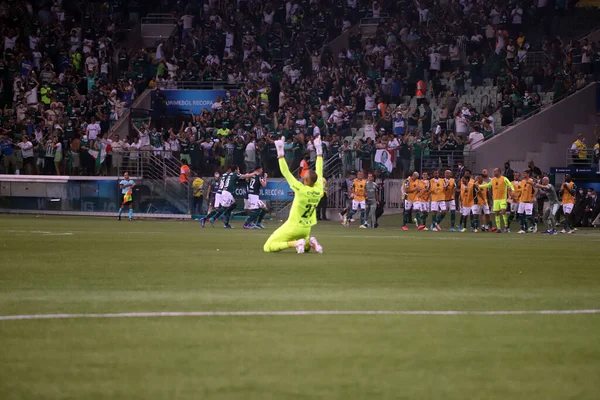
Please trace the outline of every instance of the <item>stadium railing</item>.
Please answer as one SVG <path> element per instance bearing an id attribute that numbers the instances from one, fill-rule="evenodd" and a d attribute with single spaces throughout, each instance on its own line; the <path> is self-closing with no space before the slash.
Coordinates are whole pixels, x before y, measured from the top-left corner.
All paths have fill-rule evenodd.
<path id="1" fill-rule="evenodd" d="M 118 172 L 118 176 L 122 176 L 125 172 L 129 172 L 130 175 L 146 182 L 150 188 L 152 193 L 156 193 L 165 198 L 182 213 L 190 213 L 191 190 L 187 182 L 182 180 L 180 174 L 181 162 L 174 157 L 173 152 L 169 151 L 139 150 L 135 151 L 113 151 L 112 162 Z"/>
<path id="2" fill-rule="evenodd" d="M 460 161 L 465 167 L 465 168 L 473 170 L 475 168 L 476 160 L 475 152 L 466 150 L 462 151 L 431 150 L 428 155 L 423 155 L 420 159 L 415 157 L 415 170 L 429 172 L 435 170 L 451 170 L 454 176 L 458 170 L 457 166 Z"/>
<path id="3" fill-rule="evenodd" d="M 568 149 L 566 152 L 566 164 L 564 165 L 583 168 L 590 168 L 600 174 L 600 160 L 594 154 L 594 148 L 589 148 L 585 150 L 574 150 Z"/>

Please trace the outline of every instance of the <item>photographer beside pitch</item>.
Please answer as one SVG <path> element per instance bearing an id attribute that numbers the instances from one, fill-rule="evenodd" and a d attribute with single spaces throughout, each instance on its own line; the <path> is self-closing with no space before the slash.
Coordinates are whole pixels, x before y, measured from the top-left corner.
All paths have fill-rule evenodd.
<path id="1" fill-rule="evenodd" d="M 291 248 L 296 248 L 297 253 L 301 254 L 312 247 L 318 254 L 323 252 L 322 247 L 315 238 L 310 236 L 312 226 L 316 224 L 316 209 L 323 193 L 323 148 L 321 144 L 321 138 L 317 137 L 313 140 L 316 152 L 316 171 L 310 170 L 303 176 L 303 182 L 299 182 L 291 173 L 285 160 L 284 142 L 283 138 L 275 142 L 280 170 L 290 187 L 294 192 L 294 198 L 287 221 L 270 236 L 263 248 L 265 252 L 276 252 Z"/>

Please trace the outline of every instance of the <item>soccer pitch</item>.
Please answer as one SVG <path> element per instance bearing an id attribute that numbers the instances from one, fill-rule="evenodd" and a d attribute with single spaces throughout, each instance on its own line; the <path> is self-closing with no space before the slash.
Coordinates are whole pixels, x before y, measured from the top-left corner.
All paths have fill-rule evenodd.
<path id="1" fill-rule="evenodd" d="M 2 399 L 292 399 L 597 399 L 600 388 L 600 314 L 576 310 L 600 310 L 600 231 L 581 231 L 574 235 L 504 234 L 401 231 L 399 216 L 384 217 L 380 229 L 343 228 L 339 223 L 320 223 L 313 230 L 326 252 L 298 255 L 293 250 L 266 255 L 261 248 L 278 222 L 270 221 L 267 231 L 242 231 L 240 221 L 233 222 L 237 229 L 201 228 L 196 222 L 149 221 L 119 222 L 114 219 L 0 216 L 1 257 L 0 270 L 0 389 Z M 4 316 L 54 314 L 117 314 L 98 318 L 5 319 Z M 181 316 L 140 316 L 133 313 L 201 313 Z M 354 311 L 358 314 L 317 314 L 324 311 L 339 312 Z"/>

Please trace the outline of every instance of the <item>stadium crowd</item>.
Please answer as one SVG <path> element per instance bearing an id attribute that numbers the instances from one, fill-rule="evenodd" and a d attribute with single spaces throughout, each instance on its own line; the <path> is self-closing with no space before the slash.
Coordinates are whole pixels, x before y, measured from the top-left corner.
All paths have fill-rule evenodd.
<path id="1" fill-rule="evenodd" d="M 277 173 L 273 139 L 286 136 L 286 158 L 292 170 L 315 158 L 312 137 L 322 134 L 327 156 L 337 158 L 345 170 L 374 166 L 374 150 L 386 148 L 395 152 L 394 176 L 406 176 L 409 169 L 454 166 L 482 141 L 494 135 L 498 125 L 505 126 L 542 108 L 542 93 L 554 91 L 554 102 L 585 85 L 591 76 L 600 77 L 600 45 L 583 41 L 562 41 L 556 36 L 565 32 L 561 17 L 571 12 L 567 2 L 524 1 L 458 2 L 445 1 L 337 0 L 318 1 L 298 0 L 265 2 L 253 1 L 161 2 L 180 19 L 176 33 L 149 49 L 125 48 L 113 43 L 113 35 L 139 15 L 139 4 L 114 1 L 76 5 L 56 0 L 51 5 L 23 2 L 1 9 L 3 44 L 0 64 L 2 119 L 2 164 L 3 172 L 94 175 L 115 173 L 121 157 L 112 157 L 116 152 L 163 151 L 165 156 L 187 161 L 196 174 L 207 175 L 231 162 L 248 168 L 259 163 L 274 177 Z M 199 115 L 192 115 L 185 109 L 179 118 L 166 117 L 162 89 L 175 87 L 179 81 L 219 82 L 239 86 Z M 152 124 L 138 124 L 131 137 L 119 138 L 110 133 L 111 124 L 120 118 L 138 93 L 148 88 L 155 89 Z M 464 93 L 483 85 L 497 87 L 498 99 L 472 104 L 459 101 Z M 349 36 L 347 48 L 334 55 L 326 44 L 345 30 Z M 539 43 L 543 62 L 531 62 L 528 52 L 538 45 L 528 39 L 540 37 L 539 29 L 548 40 Z M 363 17 L 375 25 L 374 35 L 365 39 L 354 26 Z M 354 141 L 358 128 L 363 136 Z"/>

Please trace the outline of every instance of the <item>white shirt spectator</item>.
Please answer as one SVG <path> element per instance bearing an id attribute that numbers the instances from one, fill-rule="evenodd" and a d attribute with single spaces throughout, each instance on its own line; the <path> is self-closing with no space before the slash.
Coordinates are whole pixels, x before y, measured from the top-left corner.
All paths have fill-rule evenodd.
<path id="1" fill-rule="evenodd" d="M 226 32 L 225 35 L 225 47 L 228 48 L 232 47 L 234 43 L 234 36 L 233 32 Z"/>
<path id="2" fill-rule="evenodd" d="M 167 62 L 166 64 L 169 77 L 172 78 L 176 78 L 177 76 L 177 72 L 179 68 L 178 65 L 173 63 Z"/>
<path id="3" fill-rule="evenodd" d="M 364 126 L 364 135 L 365 139 L 370 138 L 373 140 L 376 138 L 374 124 L 370 123 L 365 123 Z"/>
<path id="4" fill-rule="evenodd" d="M 22 156 L 23 158 L 27 158 L 34 157 L 33 145 L 32 144 L 28 139 L 26 142 L 22 142 L 18 143 L 18 147 L 21 148 L 22 152 Z"/>
<path id="5" fill-rule="evenodd" d="M 430 69 L 436 71 L 440 71 L 441 69 L 441 54 L 436 50 L 435 50 L 429 55 L 430 65 Z"/>
<path id="6" fill-rule="evenodd" d="M 220 110 L 222 107 L 222 102 L 219 102 L 215 101 L 211 106 L 211 111 Z"/>
<path id="7" fill-rule="evenodd" d="M 177 152 L 179 151 L 179 141 L 176 139 L 170 139 L 169 142 L 170 147 L 172 151 Z"/>
<path id="8" fill-rule="evenodd" d="M 456 133 L 465 135 L 468 131 L 468 124 L 466 118 L 462 115 L 459 114 L 456 118 L 455 125 L 456 123 Z"/>
<path id="9" fill-rule="evenodd" d="M 16 36 L 11 38 L 12 37 L 5 36 L 4 39 L 4 50 L 6 50 L 13 49 L 16 44 L 17 38 Z"/>
<path id="10" fill-rule="evenodd" d="M 150 137 L 148 129 L 140 132 L 140 137 L 139 142 L 140 148 L 147 146 L 150 146 Z"/>
<path id="11" fill-rule="evenodd" d="M 29 105 L 35 105 L 38 103 L 38 99 L 37 86 L 35 86 L 27 91 L 25 95 L 26 95 L 27 103 Z"/>
<path id="12" fill-rule="evenodd" d="M 293 68 L 289 70 L 288 75 L 290 79 L 292 84 L 295 84 L 296 82 L 300 77 L 300 71 L 295 67 L 293 67 Z"/>
<path id="13" fill-rule="evenodd" d="M 157 45 L 155 57 L 156 61 L 159 61 L 163 59 L 164 57 L 163 47 L 163 43 L 162 42 Z"/>
<path id="14" fill-rule="evenodd" d="M 40 42 L 40 38 L 33 34 L 29 38 L 29 46 L 31 50 L 35 50 Z"/>
<path id="15" fill-rule="evenodd" d="M 185 15 L 180 18 L 180 19 L 183 25 L 183 29 L 192 29 L 193 25 L 193 16 L 189 15 Z"/>
<path id="16" fill-rule="evenodd" d="M 319 127 L 317 126 L 315 126 L 313 130 L 313 136 L 315 137 L 320 136 L 321 132 Z"/>
<path id="17" fill-rule="evenodd" d="M 373 95 L 367 95 L 369 94 L 365 95 L 365 110 L 368 111 L 372 111 L 376 109 L 375 102 L 375 96 Z"/>
<path id="18" fill-rule="evenodd" d="M 245 161 L 248 162 L 252 162 L 252 163 L 256 161 L 256 147 L 254 141 L 250 141 L 246 147 L 245 152 Z"/>
<path id="19" fill-rule="evenodd" d="M 90 71 L 98 70 L 98 59 L 93 55 L 91 55 L 87 57 L 85 62 L 87 70 Z"/>
<path id="20" fill-rule="evenodd" d="M 522 24 L 523 9 L 518 5 L 512 10 L 511 14 L 512 18 L 512 24 L 514 24 L 518 25 Z"/>
<path id="21" fill-rule="evenodd" d="M 374 1 L 372 7 L 373 18 L 380 18 L 381 14 L 381 8 L 377 1 Z"/>
<path id="22" fill-rule="evenodd" d="M 423 6 L 419 6 L 418 10 L 419 14 L 419 22 L 427 24 L 428 20 L 429 10 Z"/>
<path id="23" fill-rule="evenodd" d="M 273 9 L 270 13 L 264 12 L 263 13 L 263 19 L 266 24 L 271 25 L 273 22 L 275 12 Z"/>
<path id="24" fill-rule="evenodd" d="M 471 146 L 471 150 L 476 148 L 483 143 L 484 139 L 484 135 L 483 134 L 479 132 L 474 131 L 469 134 L 469 142 Z"/>
<path id="25" fill-rule="evenodd" d="M 86 131 L 88 136 L 90 140 L 95 140 L 98 134 L 100 133 L 101 129 L 100 124 L 99 126 L 98 122 L 93 122 L 95 123 L 90 123 L 87 127 Z"/>

